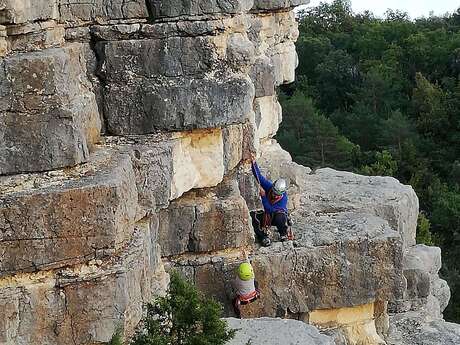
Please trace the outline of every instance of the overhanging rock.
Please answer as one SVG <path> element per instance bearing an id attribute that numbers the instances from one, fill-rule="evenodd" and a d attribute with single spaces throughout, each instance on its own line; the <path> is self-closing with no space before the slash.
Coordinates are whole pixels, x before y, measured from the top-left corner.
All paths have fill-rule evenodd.
<path id="1" fill-rule="evenodd" d="M 119 250 L 130 240 L 138 209 L 136 188 L 134 182 L 134 174 L 129 156 L 102 150 L 92 157 L 92 161 L 86 165 L 72 170 L 47 173 L 1 177 L 0 222 L 0 245 L 2 256 L 0 263 L 0 276 L 8 275 L 20 272 L 61 267 L 102 257 Z"/>

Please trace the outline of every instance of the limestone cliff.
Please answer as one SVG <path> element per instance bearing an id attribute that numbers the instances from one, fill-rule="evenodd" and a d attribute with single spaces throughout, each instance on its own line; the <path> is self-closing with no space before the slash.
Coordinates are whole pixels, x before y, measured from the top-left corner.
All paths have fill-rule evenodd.
<path id="1" fill-rule="evenodd" d="M 319 327 L 330 336 L 324 336 L 298 323 L 289 323 L 289 329 L 317 342 L 344 344 L 412 344 L 414 317 L 421 326 L 430 323 L 443 333 L 442 312 L 449 300 L 449 287 L 439 278 L 440 250 L 414 245 L 419 202 L 413 190 L 391 178 L 358 176 L 325 168 L 314 172 L 293 162 L 274 140 L 282 115 L 274 88 L 293 81 L 297 58 L 294 44 L 299 32 L 292 9 L 307 0 L 0 0 L 0 310 L 0 344 L 84 345 L 105 343 L 120 325 L 129 337 L 141 318 L 143 304 L 165 291 L 168 281 L 167 270 L 174 267 L 195 282 L 200 289 L 222 301 L 229 316 L 233 270 L 242 259 L 242 250 L 249 251 L 264 298 L 244 310 L 246 317 L 291 317 Z M 295 241 L 274 244 L 271 248 L 260 248 L 255 243 L 248 211 L 260 208 L 255 181 L 251 176 L 248 158 L 255 153 L 264 172 L 273 178 L 283 175 L 289 180 Z M 253 323 L 265 328 L 279 321 L 263 319 Z M 455 336 L 445 344 L 458 344 Z"/>

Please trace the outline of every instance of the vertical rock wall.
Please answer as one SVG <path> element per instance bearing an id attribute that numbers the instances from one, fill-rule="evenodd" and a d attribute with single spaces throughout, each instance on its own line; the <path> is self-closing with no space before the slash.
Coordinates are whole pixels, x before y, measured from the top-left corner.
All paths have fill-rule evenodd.
<path id="1" fill-rule="evenodd" d="M 243 259 L 243 249 L 250 254 L 264 298 L 243 311 L 248 316 L 277 316 L 300 319 L 331 330 L 350 344 L 382 344 L 388 330 L 387 302 L 398 312 L 435 304 L 438 318 L 448 299 L 448 288 L 437 278 L 438 265 L 427 273 L 416 259 L 419 251 L 414 242 L 418 202 L 413 190 L 389 178 L 371 178 L 325 169 L 314 172 L 297 164 L 271 139 L 276 134 L 282 115 L 274 88 L 293 81 L 297 58 L 294 45 L 298 32 L 292 8 L 308 0 L 96 0 L 84 2 L 73 0 L 0 0 L 0 310 L 0 344 L 99 344 L 108 341 L 116 328 L 121 326 L 127 336 L 132 334 L 142 315 L 142 305 L 165 290 L 169 279 L 164 267 L 178 269 L 205 292 L 223 302 L 226 314 L 231 314 L 233 268 Z M 286 177 L 290 184 L 290 204 L 295 221 L 296 241 L 262 249 L 254 241 L 249 211 L 260 208 L 255 181 L 251 176 L 248 158 L 256 153 L 263 169 L 271 178 Z M 420 259 L 431 263 L 430 254 Z"/>
<path id="2" fill-rule="evenodd" d="M 0 319 L 0 344 L 96 344 L 108 341 L 116 328 L 122 326 L 127 336 L 131 334 L 141 317 L 142 305 L 166 289 L 167 276 L 160 256 L 176 257 L 186 253 L 229 251 L 254 245 L 247 204 L 240 193 L 235 171 L 249 152 L 257 152 L 259 139 L 273 136 L 281 119 L 280 107 L 275 94 L 275 86 L 293 80 L 296 57 L 294 46 L 297 30 L 292 8 L 299 3 L 293 1 L 255 2 L 251 0 L 210 1 L 139 1 L 11 0 L 1 0 L 0 8 L 0 308 L 4 311 Z"/>

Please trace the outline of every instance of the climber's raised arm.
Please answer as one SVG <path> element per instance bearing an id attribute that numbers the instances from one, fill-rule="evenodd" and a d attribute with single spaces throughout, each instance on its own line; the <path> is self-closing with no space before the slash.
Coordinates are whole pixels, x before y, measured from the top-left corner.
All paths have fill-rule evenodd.
<path id="1" fill-rule="evenodd" d="M 258 166 L 255 160 L 253 158 L 252 163 L 252 171 L 255 177 L 262 188 L 267 192 L 272 188 L 273 184 L 273 183 L 262 175 Z"/>

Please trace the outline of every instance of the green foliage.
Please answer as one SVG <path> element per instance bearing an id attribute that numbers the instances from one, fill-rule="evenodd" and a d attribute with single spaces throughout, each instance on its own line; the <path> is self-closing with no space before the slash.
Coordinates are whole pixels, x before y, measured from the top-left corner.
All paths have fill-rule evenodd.
<path id="1" fill-rule="evenodd" d="M 117 329 L 113 335 L 108 345 L 123 345 L 122 336 L 123 338 L 123 333 L 121 328 L 117 328 Z"/>
<path id="2" fill-rule="evenodd" d="M 397 170 L 397 161 L 395 161 L 389 151 L 384 150 L 384 151 L 376 153 L 376 158 L 375 162 L 370 165 L 363 166 L 359 171 L 361 173 L 365 175 L 376 176 L 393 176 Z"/>
<path id="3" fill-rule="evenodd" d="M 221 307 L 216 301 L 206 298 L 192 285 L 180 277 L 178 273 L 174 272 L 171 276 L 171 282 L 166 296 L 158 298 L 154 303 L 147 305 L 147 314 L 142 323 L 144 327 L 137 333 L 131 345 L 223 345 L 229 340 L 233 338 L 235 331 L 228 329 L 226 322 L 220 319 L 222 312 Z"/>
<path id="4" fill-rule="evenodd" d="M 443 271 L 453 291 L 458 291 L 445 313 L 449 320 L 460 322 L 460 209 L 460 10 L 442 17 L 431 17 L 412 20 L 403 12 L 389 10 L 383 19 L 377 18 L 371 13 L 353 14 L 349 1 L 337 0 L 302 11 L 299 22 L 300 36 L 298 41 L 299 63 L 296 82 L 282 89 L 280 100 L 283 106 L 283 123 L 278 134 L 278 140 L 292 155 L 295 161 L 314 168 L 323 166 L 356 171 L 370 175 L 390 175 L 413 186 L 419 197 L 422 214 L 419 218 L 417 240 L 422 243 L 435 243 L 442 246 L 444 267 Z"/>
<path id="5" fill-rule="evenodd" d="M 424 244 L 429 246 L 434 245 L 432 238 L 432 235 L 430 231 L 430 227 L 431 225 L 429 219 L 422 213 L 420 213 L 418 217 L 417 227 L 417 231 L 416 240 L 417 244 Z"/>
<path id="6" fill-rule="evenodd" d="M 448 114 L 443 106 L 444 94 L 440 87 L 432 84 L 420 73 L 416 73 L 416 86 L 414 89 L 412 99 L 412 110 L 415 115 L 419 132 L 429 136 L 433 136 L 437 134 L 442 134 L 448 124 Z"/>
<path id="7" fill-rule="evenodd" d="M 433 204 L 432 216 L 431 218 L 434 224 L 444 230 L 443 233 L 445 240 L 451 245 L 457 246 L 460 249 L 460 191 L 458 188 L 452 188 L 445 185 L 436 195 Z"/>
<path id="8" fill-rule="evenodd" d="M 343 136 L 339 134 L 338 128 L 326 117 L 317 110 L 313 104 L 312 99 L 301 92 L 297 91 L 293 96 L 283 102 L 284 112 L 289 119 L 284 121 L 283 127 L 280 133 L 279 139 L 291 153 L 296 156 L 299 162 L 312 167 L 322 167 L 333 164 L 339 168 L 350 168 L 352 165 L 353 154 L 360 149 Z"/>

